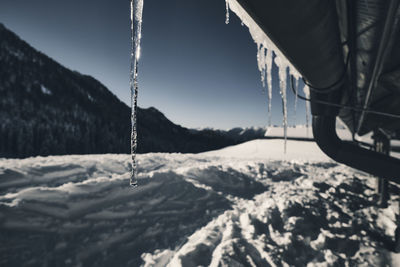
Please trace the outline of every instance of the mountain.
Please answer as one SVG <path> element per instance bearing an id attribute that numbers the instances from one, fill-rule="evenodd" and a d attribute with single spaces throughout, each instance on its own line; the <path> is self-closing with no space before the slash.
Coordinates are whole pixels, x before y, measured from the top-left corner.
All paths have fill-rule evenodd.
<path id="1" fill-rule="evenodd" d="M 227 131 L 208 129 L 197 130 L 193 129 L 189 129 L 175 124 L 170 121 L 159 111 L 152 107 L 151 108 L 138 110 L 138 127 L 139 143 L 138 148 L 140 152 L 171 152 L 194 153 L 207 151 L 217 149 L 247 141 L 264 137 L 266 129 L 262 128 L 250 128 L 244 129 L 240 128 L 236 128 Z"/>
<path id="2" fill-rule="evenodd" d="M 120 153 L 130 153 L 130 108 L 122 102 L 102 84 L 94 78 L 68 69 L 32 47 L 0 23 L 0 157 L 24 157 L 40 155 Z M 250 139 L 237 133 L 209 130 L 191 130 L 172 123 L 161 112 L 154 108 L 143 109 L 138 108 L 138 152 L 200 152 L 215 149 L 245 141 Z M 254 134 L 250 135 L 251 139 L 255 138 Z M 263 137 L 262 133 L 256 137 Z"/>

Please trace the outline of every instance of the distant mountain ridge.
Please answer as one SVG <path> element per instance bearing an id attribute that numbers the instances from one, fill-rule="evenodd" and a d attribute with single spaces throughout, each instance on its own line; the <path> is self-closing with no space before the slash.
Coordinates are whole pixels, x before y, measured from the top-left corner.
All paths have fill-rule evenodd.
<path id="1" fill-rule="evenodd" d="M 42 155 L 120 153 L 130 153 L 130 108 L 122 102 L 102 84 L 94 78 L 68 69 L 32 47 L 0 23 L 0 157 L 24 157 Z M 202 130 L 191 130 L 172 123 L 161 112 L 154 108 L 143 109 L 138 108 L 138 153 L 155 152 L 188 152 L 193 153 L 216 149 L 246 141 L 264 136 L 262 131 L 244 134 L 239 130 L 228 131 Z"/>

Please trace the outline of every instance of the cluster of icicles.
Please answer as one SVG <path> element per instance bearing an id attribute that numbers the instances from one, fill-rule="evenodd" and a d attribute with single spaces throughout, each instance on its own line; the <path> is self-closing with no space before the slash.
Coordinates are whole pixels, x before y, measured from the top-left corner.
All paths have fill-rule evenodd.
<path id="1" fill-rule="evenodd" d="M 287 82 L 288 74 L 293 76 L 296 81 L 296 91 L 300 75 L 297 71 L 267 36 L 258 26 L 254 21 L 235 0 L 226 0 L 226 24 L 229 24 L 229 10 L 232 10 L 241 20 L 243 25 L 247 26 L 253 39 L 257 45 L 257 56 L 258 68 L 261 74 L 261 79 L 263 86 L 268 88 L 268 117 L 269 125 L 271 125 L 271 111 L 272 89 L 272 66 L 273 60 L 279 70 L 279 76 L 280 92 L 282 99 L 282 104 L 284 135 L 285 142 L 284 147 L 284 151 L 286 154 L 286 147 L 288 120 L 287 109 Z M 136 160 L 137 148 L 137 107 L 138 85 L 138 64 L 140 56 L 140 47 L 142 26 L 143 6 L 143 0 L 131 0 L 131 55 L 130 78 L 131 106 L 131 123 L 132 127 L 131 134 L 131 166 L 132 164 L 130 183 L 133 186 L 137 186 L 137 164 Z M 307 129 L 309 122 L 309 106 L 307 101 L 306 107 L 307 121 Z M 304 92 L 308 98 L 309 91 L 306 85 Z M 297 106 L 297 91 L 296 93 L 295 110 Z"/>
<path id="2" fill-rule="evenodd" d="M 252 37 L 257 46 L 257 56 L 258 68 L 261 74 L 261 81 L 264 88 L 268 87 L 268 123 L 271 127 L 271 114 L 272 92 L 272 67 L 273 61 L 278 68 L 279 84 L 282 101 L 283 124 L 284 132 L 284 152 L 286 153 L 287 130 L 288 124 L 287 99 L 287 81 L 290 75 L 294 77 L 296 83 L 295 88 L 296 88 L 295 111 L 296 113 L 297 105 L 297 89 L 301 76 L 298 72 L 269 38 L 257 24 L 240 5 L 236 0 L 225 0 L 226 4 L 226 18 L 225 23 L 229 24 L 229 10 L 235 13 L 241 20 L 243 25 L 247 26 Z M 306 102 L 306 112 L 307 130 L 309 123 L 309 102 Z M 306 85 L 303 90 L 307 98 L 309 98 L 309 89 Z"/>

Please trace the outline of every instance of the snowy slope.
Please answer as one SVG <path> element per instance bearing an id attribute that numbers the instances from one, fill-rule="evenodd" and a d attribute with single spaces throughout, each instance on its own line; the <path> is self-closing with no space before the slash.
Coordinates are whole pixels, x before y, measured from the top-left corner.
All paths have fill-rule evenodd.
<path id="1" fill-rule="evenodd" d="M 398 214 L 399 188 L 391 185 L 393 205 L 381 211 L 374 206 L 374 181 L 365 174 L 335 163 L 324 157 L 312 142 L 290 141 L 286 160 L 281 159 L 282 140 L 258 140 L 220 150 L 198 154 L 172 154 L 160 153 L 139 155 L 139 188 L 129 188 L 129 155 L 98 155 L 38 157 L 21 160 L 0 158 L 0 266 L 239 266 L 324 266 L 333 265 L 366 266 L 395 265 L 400 263 L 390 251 Z"/>
<path id="2" fill-rule="evenodd" d="M 299 126 L 293 127 L 288 127 L 287 130 L 287 137 L 290 139 L 313 139 L 312 127 L 308 128 L 304 126 L 300 125 Z M 284 130 L 283 127 L 269 127 L 265 135 L 266 137 L 273 138 L 283 138 L 284 134 Z M 352 140 L 352 135 L 350 131 L 344 128 L 341 128 L 337 127 L 336 131 L 338 136 L 343 140 Z M 368 141 L 371 139 L 371 135 L 368 135 L 363 138 L 356 136 L 359 141 L 365 140 L 363 141 Z"/>
<path id="3" fill-rule="evenodd" d="M 318 161 L 329 161 L 329 159 L 318 147 L 314 142 L 297 141 L 287 140 L 287 150 L 285 155 L 283 150 L 284 142 L 282 139 L 264 140 L 255 140 L 234 146 L 232 146 L 218 150 L 201 153 L 200 155 L 211 156 L 219 156 L 229 158 L 236 158 L 252 160 L 256 159 L 263 160 L 261 159 L 272 160 L 279 160 Z"/>

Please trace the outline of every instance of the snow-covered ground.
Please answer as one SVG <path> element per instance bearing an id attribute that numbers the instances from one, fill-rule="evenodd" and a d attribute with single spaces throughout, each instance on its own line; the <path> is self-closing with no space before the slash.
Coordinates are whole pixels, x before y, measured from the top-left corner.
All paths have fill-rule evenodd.
<path id="1" fill-rule="evenodd" d="M 312 127 L 307 128 L 306 126 L 301 125 L 294 127 L 287 127 L 287 139 L 308 139 L 312 140 L 313 138 Z M 283 127 L 276 126 L 274 127 L 269 127 L 266 132 L 265 136 L 271 138 L 283 138 L 283 131 L 284 131 Z M 343 140 L 352 140 L 352 135 L 349 130 L 342 126 L 343 127 L 337 127 L 336 131 L 339 138 Z M 373 142 L 371 138 L 372 134 L 368 134 L 362 137 L 356 136 L 357 141 L 362 141 L 370 143 Z"/>
<path id="2" fill-rule="evenodd" d="M 39 157 L 20 160 L 0 159 L 0 266 L 248 266 L 371 266 L 400 265 L 399 255 L 390 252 L 398 215 L 399 187 L 391 185 L 392 203 L 388 209 L 375 208 L 374 192 L 375 180 L 363 173 L 330 161 L 312 142 L 288 141 L 288 155 L 282 156 L 283 140 L 255 140 L 237 146 L 199 154 L 146 154 L 138 156 L 139 174 L 139 188 L 129 188 L 129 155 L 95 155 Z"/>

